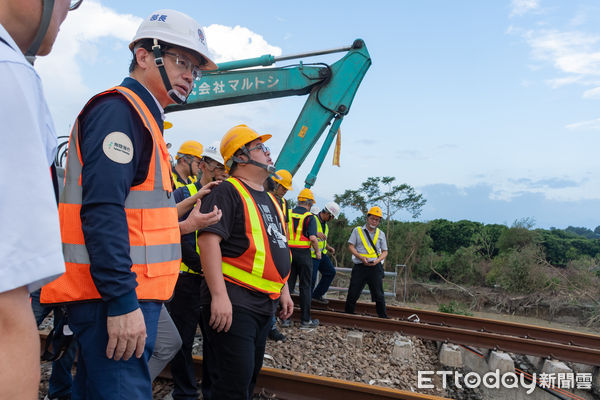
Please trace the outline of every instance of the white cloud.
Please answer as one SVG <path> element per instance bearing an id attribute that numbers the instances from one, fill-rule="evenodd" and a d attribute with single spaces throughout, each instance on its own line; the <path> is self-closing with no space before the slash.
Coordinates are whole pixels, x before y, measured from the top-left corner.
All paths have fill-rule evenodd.
<path id="1" fill-rule="evenodd" d="M 530 31 L 526 34 L 526 38 L 531 48 L 536 59 L 552 63 L 554 67 L 562 72 L 583 75 L 600 75 L 600 36 L 588 34 L 581 32 L 560 32 L 555 30 L 545 31 Z"/>
<path id="2" fill-rule="evenodd" d="M 63 24 L 51 55 L 39 58 L 35 65 L 42 78 L 46 95 L 59 135 L 66 134 L 76 115 L 87 100 L 98 91 L 118 83 L 126 75 L 130 54 L 127 47 L 143 18 L 129 14 L 122 14 L 93 0 L 87 0 L 76 12 L 70 13 Z M 205 29 L 210 50 L 218 62 L 254 57 L 269 53 L 276 56 L 281 54 L 281 48 L 270 45 L 261 35 L 241 26 L 231 27 L 219 25 L 211 25 Z M 225 132 L 224 127 L 234 121 L 238 123 L 251 120 L 250 116 L 259 114 L 265 115 L 265 109 L 272 106 L 263 104 L 251 103 L 232 108 L 225 108 L 226 112 L 203 114 L 203 121 L 215 120 L 219 129 L 212 132 L 202 132 L 212 135 L 221 135 Z M 197 114 L 192 111 L 178 114 L 175 119 L 178 123 L 169 135 L 174 138 L 174 145 L 189 139 L 191 132 L 198 132 Z M 228 122 L 224 122 L 224 117 L 228 117 Z"/>
<path id="3" fill-rule="evenodd" d="M 510 16 L 521 16 L 531 11 L 539 8 L 540 4 L 540 0 L 512 0 L 511 5 L 511 12 Z"/>
<path id="4" fill-rule="evenodd" d="M 100 57 L 98 48 L 104 40 L 113 39 L 121 43 L 121 50 L 125 49 L 142 19 L 129 14 L 123 15 L 94 1 L 85 1 L 77 11 L 69 14 L 62 26 L 57 40 L 50 56 L 40 58 L 36 63 L 36 68 L 41 76 L 44 83 L 44 88 L 51 111 L 55 119 L 58 131 L 64 134 L 67 126 L 71 124 L 82 105 L 91 95 L 90 83 L 93 79 L 82 70 L 80 62 L 84 61 L 93 64 L 111 60 L 118 52 L 111 52 Z M 115 82 L 107 82 L 108 85 Z"/>
<path id="5" fill-rule="evenodd" d="M 595 87 L 595 88 L 587 90 L 583 93 L 583 98 L 590 99 L 600 99 L 600 87 Z"/>
<path id="6" fill-rule="evenodd" d="M 266 54 L 270 54 L 274 56 L 279 56 L 282 52 L 281 48 L 271 45 L 260 35 L 251 31 L 247 28 L 239 26 L 231 27 L 215 24 L 206 27 L 206 33 L 209 49 L 215 56 L 216 62 L 222 62 L 257 57 Z"/>
<path id="7" fill-rule="evenodd" d="M 551 88 L 555 89 L 566 85 L 573 84 L 581 80 L 582 76 L 568 76 L 568 77 L 552 79 L 546 81 L 546 82 Z"/>
<path id="8" fill-rule="evenodd" d="M 566 128 L 572 130 L 600 130 L 600 118 L 597 118 L 597 119 L 573 123 L 566 125 Z"/>

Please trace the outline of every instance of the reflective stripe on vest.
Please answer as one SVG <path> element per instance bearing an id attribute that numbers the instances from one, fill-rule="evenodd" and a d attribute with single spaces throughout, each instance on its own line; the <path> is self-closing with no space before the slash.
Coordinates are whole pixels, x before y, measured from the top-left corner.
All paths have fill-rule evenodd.
<path id="1" fill-rule="evenodd" d="M 177 173 L 173 171 L 171 174 L 173 179 L 174 189 L 179 189 L 177 188 L 183 187 L 187 185 L 187 183 L 183 182 L 180 181 Z"/>
<path id="2" fill-rule="evenodd" d="M 280 207 L 282 212 L 283 218 L 282 222 L 288 242 L 289 242 L 290 237 L 289 232 L 289 216 L 290 210 L 289 210 L 287 205 L 287 201 L 283 197 L 278 199 L 277 203 Z"/>
<path id="3" fill-rule="evenodd" d="M 358 233 L 364 246 L 367 251 L 367 253 L 359 253 L 359 255 L 370 258 L 376 258 L 379 256 L 378 255 L 371 245 L 369 241 L 365 236 L 363 231 L 361 227 L 357 227 Z M 376 244 L 378 239 L 379 234 L 379 230 L 380 229 L 376 228 L 376 232 L 374 237 L 373 239 L 373 243 Z"/>
<path id="4" fill-rule="evenodd" d="M 237 178 L 231 177 L 226 180 L 231 183 L 240 195 L 244 207 L 245 225 L 246 233 L 249 243 L 248 249 L 238 257 L 222 257 L 222 271 L 225 279 L 229 281 L 251 289 L 268 294 L 272 299 L 276 299 L 280 296 L 281 290 L 287 278 L 280 276 L 272 257 L 265 225 L 257 205 L 245 186 Z M 268 194 L 276 209 L 283 227 L 283 214 L 276 199 L 269 192 Z"/>
<path id="5" fill-rule="evenodd" d="M 310 239 L 303 234 L 303 228 L 305 219 L 314 215 L 309 211 L 307 211 L 303 214 L 298 214 L 290 211 L 289 224 L 289 234 L 290 238 L 288 244 L 290 248 L 303 248 L 308 249 L 311 245 Z M 294 231 L 294 220 L 298 220 L 298 224 L 296 229 Z"/>
<path id="6" fill-rule="evenodd" d="M 317 228 L 317 232 L 320 233 L 325 233 L 323 234 L 328 238 L 329 230 L 327 223 L 325 223 L 325 231 L 323 231 L 322 225 L 318 215 L 314 215 L 315 221 L 316 219 Z M 318 244 L 320 246 L 318 246 L 321 251 L 321 254 L 327 254 L 327 239 L 320 239 L 317 234 Z M 311 247 L 311 257 L 316 259 L 316 255 L 314 250 L 312 246 Z"/>
<path id="7" fill-rule="evenodd" d="M 197 192 L 198 191 L 196 186 L 194 182 L 190 184 L 184 186 L 188 189 L 189 194 L 189 198 L 190 197 L 194 196 Z M 180 267 L 180 271 L 183 272 L 200 275 L 200 273 L 195 271 L 191 269 L 182 261 Z M 199 254 L 199 250 L 197 242 L 197 230 L 195 233 L 194 231 L 196 252 Z M 195 208 L 195 203 L 194 206 Z"/>
<path id="8" fill-rule="evenodd" d="M 289 222 L 289 217 L 290 211 L 288 207 L 286 199 L 282 197 L 281 200 L 281 206 L 283 213 L 284 217 L 284 221 L 287 225 Z"/>
<path id="9" fill-rule="evenodd" d="M 137 282 L 136 292 L 138 299 L 163 301 L 171 298 L 178 275 L 181 255 L 180 236 L 174 199 L 171 193 L 171 170 L 168 151 L 158 124 L 145 104 L 133 91 L 124 87 L 115 87 L 95 96 L 88 102 L 79 115 L 70 134 L 64 189 L 60 197 L 59 212 L 63 251 L 66 263 L 66 273 L 42 288 L 41 303 L 55 303 L 78 302 L 101 298 L 90 274 L 90 261 L 83 234 L 80 214 L 82 202 L 81 172 L 83 167 L 79 143 L 80 127 L 79 117 L 99 98 L 106 95 L 119 94 L 128 101 L 137 112 L 153 141 L 153 150 L 146 179 L 141 183 L 131 187 L 124 204 L 124 208 L 128 226 L 131 265 L 131 271 L 135 273 Z"/>

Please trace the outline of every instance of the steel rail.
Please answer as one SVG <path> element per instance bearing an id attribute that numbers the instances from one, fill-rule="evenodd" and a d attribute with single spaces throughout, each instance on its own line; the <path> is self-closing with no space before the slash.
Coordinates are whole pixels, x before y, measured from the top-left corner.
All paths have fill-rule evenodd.
<path id="1" fill-rule="evenodd" d="M 314 400 L 329 399 L 362 400 L 366 399 L 379 400 L 450 400 L 442 397 L 417 393 L 384 387 L 302 373 L 263 366 L 258 376 L 255 393 L 265 392 L 276 396 L 277 399 L 286 400 Z M 202 356 L 193 355 L 195 375 L 198 379 L 202 379 Z M 40 334 L 40 344 L 43 351 L 48 332 L 43 330 Z M 169 366 L 158 375 L 163 378 L 172 379 Z"/>
<path id="2" fill-rule="evenodd" d="M 406 400 L 442 400 L 446 398 L 377 386 L 308 374 L 267 367 L 262 367 L 257 380 L 255 393 L 265 392 L 274 395 L 277 399 L 288 400 L 312 400 L 329 399 L 362 400 L 366 399 L 381 400 L 401 399 Z M 202 356 L 193 356 L 196 377 L 202 377 Z"/>
<path id="3" fill-rule="evenodd" d="M 323 323 L 349 328 L 356 328 L 370 330 L 398 332 L 407 336 L 415 336 L 426 339 L 491 349 L 496 349 L 508 352 L 555 358 L 560 360 L 576 362 L 594 366 L 600 365 L 600 349 L 583 347 L 492 333 L 452 327 L 426 324 L 350 314 L 329 311 L 311 310 L 312 317 L 317 318 Z"/>
<path id="4" fill-rule="evenodd" d="M 592 334 L 578 332 L 498 320 L 430 311 L 394 306 L 387 306 L 386 310 L 389 317 L 412 322 L 418 322 L 431 325 L 446 326 L 512 336 L 528 339 L 540 340 L 595 349 L 600 349 L 600 336 Z M 313 301 L 311 308 L 340 312 L 344 311 L 345 301 L 329 299 L 329 303 L 325 305 Z M 358 302 L 355 310 L 357 314 L 376 316 L 375 305 L 370 303 Z M 297 304 L 298 296 L 293 296 Z"/>

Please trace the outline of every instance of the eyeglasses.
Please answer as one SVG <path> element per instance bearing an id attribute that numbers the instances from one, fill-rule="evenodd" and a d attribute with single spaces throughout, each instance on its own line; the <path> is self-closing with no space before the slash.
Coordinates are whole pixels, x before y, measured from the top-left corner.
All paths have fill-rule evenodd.
<path id="1" fill-rule="evenodd" d="M 225 171 L 225 168 L 223 164 L 217 162 L 209 163 L 206 159 L 205 162 L 208 168 L 207 168 L 210 172 L 214 172 L 215 170 L 220 171 Z"/>
<path id="2" fill-rule="evenodd" d="M 69 7 L 69 11 L 72 11 L 76 9 L 80 6 L 83 1 L 84 0 L 71 0 L 70 3 Z"/>
<path id="3" fill-rule="evenodd" d="M 259 149 L 263 151 L 263 153 L 271 152 L 268 146 L 261 142 L 255 146 L 247 149 L 248 151 L 249 152 Z"/>
<path id="4" fill-rule="evenodd" d="M 194 63 L 185 56 L 174 53 L 168 51 L 164 51 L 163 54 L 174 58 L 175 64 L 181 71 L 186 71 L 191 72 L 194 80 L 200 79 L 202 75 L 202 70 L 198 66 L 193 64 Z"/>

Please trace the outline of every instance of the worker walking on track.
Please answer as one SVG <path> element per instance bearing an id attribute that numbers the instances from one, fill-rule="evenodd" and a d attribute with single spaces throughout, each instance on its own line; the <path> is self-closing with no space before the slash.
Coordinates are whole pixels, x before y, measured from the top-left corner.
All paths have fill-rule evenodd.
<path id="1" fill-rule="evenodd" d="M 315 215 L 317 230 L 317 237 L 322 256 L 320 260 L 316 258 L 316 252 L 311 248 L 311 256 L 313 260 L 312 287 L 312 300 L 322 304 L 328 304 L 328 300 L 323 297 L 329 288 L 336 274 L 336 271 L 327 253 L 335 254 L 335 249 L 328 244 L 327 240 L 329 233 L 329 229 L 327 222 L 339 216 L 340 212 L 340 206 L 336 203 L 331 201 L 326 204 L 322 210 Z M 317 285 L 318 271 L 321 273 L 321 278 Z"/>
<path id="2" fill-rule="evenodd" d="M 3 228 L 0 252 L 0 399 L 38 398 L 40 371 L 39 335 L 29 300 L 29 294 L 64 272 L 65 268 L 59 237 L 59 222 L 56 209 L 57 181 L 53 163 L 57 148 L 57 134 L 43 93 L 41 79 L 32 66 L 37 55 L 45 56 L 50 53 L 60 26 L 67 16 L 67 12 L 78 7 L 82 1 L 53 0 L 5 0 L 0 3 L 0 79 L 2 83 L 2 105 L 0 113 L 5 151 L 0 161 L 0 188 L 4 194 L 0 211 L 0 221 Z M 24 159 L 28 168 L 19 168 Z"/>
<path id="3" fill-rule="evenodd" d="M 276 199 L 264 189 L 263 184 L 266 178 L 274 172 L 269 150 L 264 143 L 271 135 L 260 135 L 246 125 L 238 125 L 229 130 L 221 141 L 221 153 L 231 177 L 216 187 L 202 202 L 201 211 L 211 210 L 217 204 L 222 210 L 223 216 L 219 223 L 199 231 L 198 243 L 205 280 L 201 286 L 203 331 L 203 368 L 202 391 L 204 400 L 251 399 L 258 374 L 262 366 L 266 340 L 273 316 L 280 304 L 280 318 L 290 318 L 294 307 L 286 283 L 290 268 L 290 254 L 286 237 L 283 214 Z"/>
<path id="4" fill-rule="evenodd" d="M 310 328 L 318 326 L 319 322 L 317 319 L 311 319 L 310 309 L 312 294 L 312 278 L 313 262 L 311 256 L 311 246 L 317 260 L 321 260 L 321 251 L 318 244 L 316 220 L 310 210 L 315 201 L 312 191 L 307 188 L 303 188 L 300 192 L 297 198 L 298 202 L 296 207 L 291 211 L 289 219 L 289 245 L 292 255 L 292 263 L 290 281 L 290 285 L 294 285 L 297 277 L 299 280 L 299 291 L 301 314 L 301 327 L 306 328 Z M 284 326 L 289 325 L 289 321 L 285 321 Z"/>
<path id="5" fill-rule="evenodd" d="M 200 169 L 200 163 L 202 159 L 203 147 L 201 143 L 193 140 L 188 140 L 181 145 L 175 157 L 177 161 L 172 173 L 174 188 L 175 189 L 197 181 L 197 176 Z"/>
<path id="6" fill-rule="evenodd" d="M 380 318 L 387 318 L 385 300 L 383 286 L 383 280 L 384 274 L 383 263 L 388 254 L 387 244 L 385 234 L 378 227 L 383 215 L 381 208 L 375 205 L 368 210 L 366 224 L 362 227 L 355 227 L 348 241 L 349 249 L 352 254 L 352 260 L 354 264 L 351 274 L 351 279 L 345 306 L 345 312 L 354 314 L 355 306 L 366 283 L 368 286 L 372 296 L 376 304 L 376 310 Z"/>
<path id="7" fill-rule="evenodd" d="M 129 46 L 133 54 L 129 76 L 120 85 L 94 96 L 85 106 L 76 120 L 70 138 L 64 189 L 59 206 L 63 247 L 67 271 L 62 277 L 43 287 L 41 297 L 41 303 L 67 303 L 70 326 L 77 338 L 80 350 L 72 398 L 131 399 L 152 399 L 152 391 L 148 362 L 153 350 L 162 303 L 171 297 L 179 273 L 180 259 L 180 234 L 194 231 L 201 219 L 199 210 L 194 210 L 186 221 L 179 223 L 172 193 L 171 170 L 167 148 L 163 138 L 163 108 L 170 104 L 185 102 L 202 70 L 216 69 L 216 65 L 210 60 L 203 33 L 199 24 L 187 15 L 171 10 L 158 10 L 143 21 Z"/>
<path id="8" fill-rule="evenodd" d="M 198 326 L 201 326 L 201 312 L 200 289 L 203 278 L 200 256 L 197 249 L 197 232 L 192 232 L 181 237 L 182 261 L 178 278 L 173 297 L 167 307 L 176 326 L 182 341 L 182 346 L 171 362 L 171 372 L 173 379 L 174 388 L 172 396 L 174 400 L 185 399 L 194 399 L 198 398 L 197 383 L 192 355 L 194 340 Z M 206 195 L 218 184 L 228 178 L 220 152 L 220 143 L 216 142 L 209 146 L 204 147 L 200 168 L 202 172 L 201 179 L 178 189 L 174 193 L 174 198 L 178 205 L 187 200 L 192 200 L 192 204 L 196 203 L 195 199 L 202 198 Z M 201 228 L 211 225 L 218 221 L 208 221 Z M 187 217 L 188 212 L 182 216 L 182 220 Z M 219 219 L 222 213 L 218 209 Z"/>

